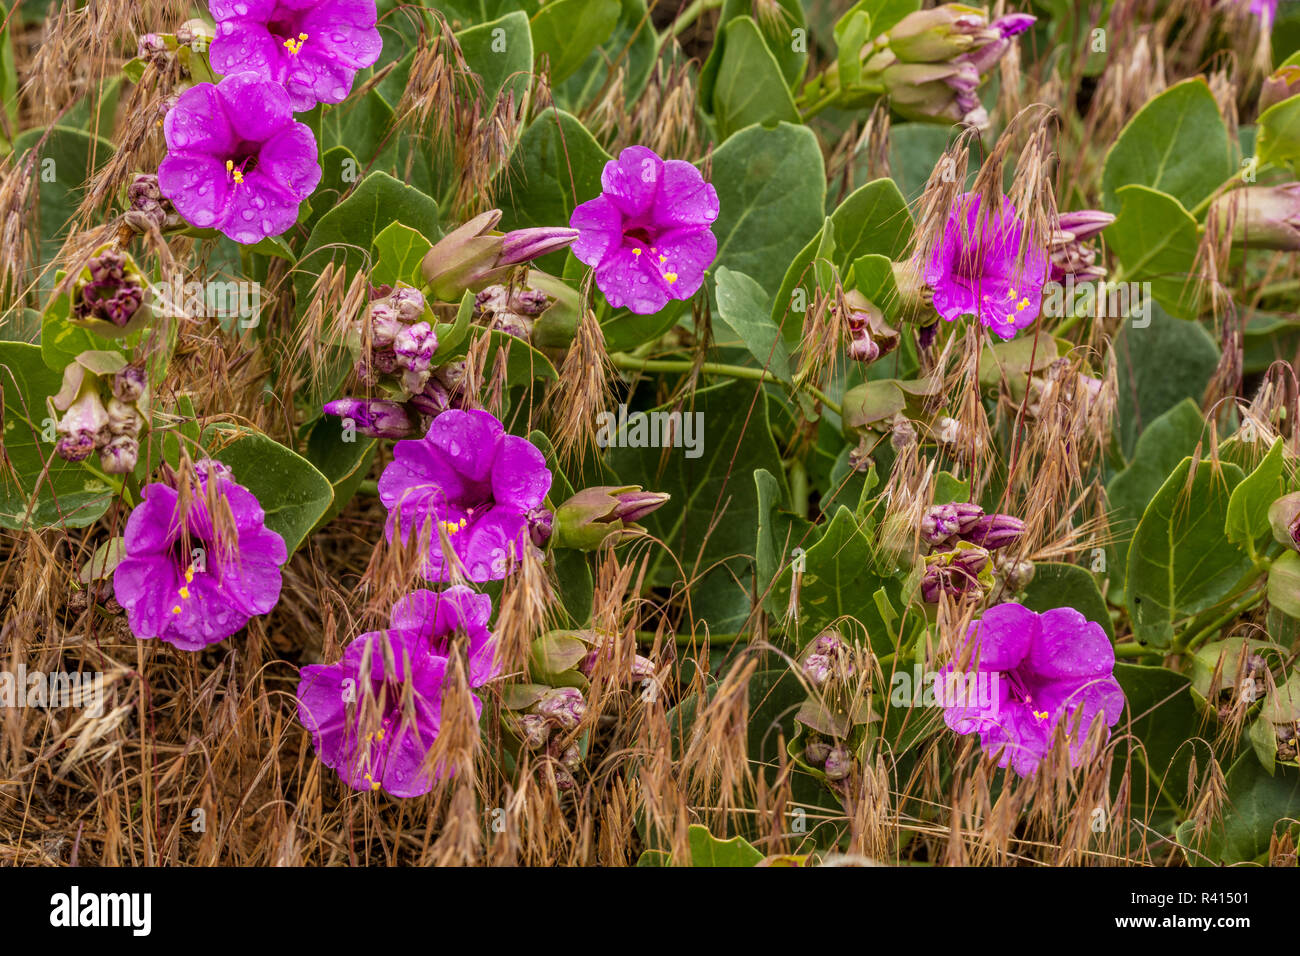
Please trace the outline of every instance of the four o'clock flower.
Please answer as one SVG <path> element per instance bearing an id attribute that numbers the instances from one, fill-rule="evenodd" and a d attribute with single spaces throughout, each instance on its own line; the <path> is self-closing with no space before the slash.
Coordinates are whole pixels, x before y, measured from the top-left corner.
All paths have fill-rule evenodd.
<path id="1" fill-rule="evenodd" d="M 580 234 L 572 249 L 577 259 L 595 268 L 595 281 L 611 306 L 642 314 L 658 313 L 671 299 L 688 299 L 701 287 L 705 271 L 716 256 L 717 242 L 710 229 L 720 213 L 717 192 L 689 162 L 663 159 L 645 146 L 633 146 L 623 150 L 618 159 L 607 163 L 602 174 L 602 195 L 577 206 L 569 222 Z"/>
<path id="2" fill-rule="evenodd" d="M 319 758 L 355 790 L 384 790 L 398 798 L 428 793 L 441 769 L 431 771 L 426 759 L 440 728 L 443 685 L 449 657 L 456 655 L 465 660 L 468 686 L 477 688 L 500 674 L 495 658 L 495 641 L 487 626 L 491 611 L 490 598 L 461 585 L 437 593 L 418 589 L 395 604 L 388 630 L 363 634 L 348 646 L 341 661 L 332 665 L 313 665 L 302 668 L 298 691 L 300 720 L 310 733 Z M 481 714 L 482 702 L 471 694 L 476 715 Z"/>
<path id="3" fill-rule="evenodd" d="M 561 504 L 555 512 L 552 542 L 555 547 L 588 551 L 597 549 L 607 541 L 615 543 L 642 530 L 636 523 L 663 505 L 670 497 L 667 493 L 647 492 L 636 486 L 596 486 L 583 489 Z"/>
<path id="4" fill-rule="evenodd" d="M 1096 249 L 1090 241 L 1116 220 L 1114 215 L 1098 210 L 1081 210 L 1060 214 L 1058 221 L 1058 228 L 1049 241 L 1050 270 L 1049 277 L 1052 281 L 1062 281 L 1068 276 L 1073 276 L 1076 282 L 1096 281 L 1106 276 L 1106 269 L 1096 263 Z"/>
<path id="5" fill-rule="evenodd" d="M 985 753 L 1023 777 L 1032 776 L 1055 742 L 1057 725 L 1064 725 L 1071 766 L 1078 766 L 1087 756 L 1083 745 L 1096 718 L 1108 727 L 1118 722 L 1126 698 L 1113 675 L 1115 654 L 1103 628 L 1070 607 L 1058 608 L 1039 614 L 1014 602 L 993 606 L 971 625 L 956 662 L 966 679 L 949 677 L 959 672 L 953 664 L 940 671 L 938 685 L 945 689 L 945 722 L 959 734 L 978 733 Z M 975 697 L 949 692 L 971 684 L 972 673 L 992 676 L 992 693 Z"/>
<path id="6" fill-rule="evenodd" d="M 219 84 L 201 83 L 182 93 L 163 123 L 169 153 L 158 169 L 159 188 L 178 213 L 193 227 L 217 229 L 238 243 L 252 244 L 287 231 L 298 217 L 300 203 L 314 190 L 321 177 L 316 141 L 309 127 L 293 120 L 289 97 L 283 87 L 249 71 L 225 77 Z"/>
<path id="7" fill-rule="evenodd" d="M 343 419 L 345 425 L 350 421 L 357 432 L 370 437 L 391 439 L 406 437 L 412 430 L 414 426 L 405 406 L 399 403 L 385 400 L 370 400 L 351 398 L 342 398 L 323 405 L 323 412 Z"/>
<path id="8" fill-rule="evenodd" d="M 197 650 L 228 637 L 245 626 L 251 617 L 269 612 L 277 603 L 281 587 L 280 567 L 288 559 L 285 541 L 264 525 L 264 512 L 253 494 L 235 482 L 227 465 L 207 459 L 195 463 L 196 479 L 183 503 L 177 489 L 162 483 L 149 484 L 143 491 L 143 500 L 131 513 L 124 532 L 124 557 L 114 571 L 114 595 L 126 610 L 131 631 L 140 639 L 161 639 L 182 650 Z"/>
<path id="9" fill-rule="evenodd" d="M 375 0 L 209 0 L 209 9 L 216 22 L 216 36 L 210 47 L 211 66 L 220 75 L 251 71 L 286 88 L 295 113 L 309 110 L 317 103 L 341 103 L 350 91 L 357 71 L 373 65 L 381 54 L 382 40 L 376 27 L 377 15 Z"/>
<path id="10" fill-rule="evenodd" d="M 966 193 L 956 199 L 942 237 L 924 268 L 924 281 L 933 291 L 933 305 L 941 317 L 950 322 L 963 315 L 974 315 L 1001 338 L 1008 339 L 1037 319 L 1041 307 L 1042 289 L 1047 273 L 1046 251 L 1036 246 L 1032 233 L 1022 255 L 1021 244 L 1024 227 L 1009 199 L 1003 197 L 999 211 L 983 210 L 978 193 Z"/>
<path id="11" fill-rule="evenodd" d="M 422 261 L 421 270 L 435 299 L 445 302 L 457 302 L 466 291 L 478 292 L 490 285 L 504 280 L 515 268 L 542 256 L 566 248 L 578 238 L 577 230 L 560 227 L 541 227 L 516 230 L 503 234 L 495 231 L 502 214 L 499 209 L 493 209 L 474 217 L 445 236 L 431 248 Z"/>
<path id="12" fill-rule="evenodd" d="M 396 528 L 405 542 L 414 531 L 425 550 L 423 574 L 430 581 L 450 581 L 453 560 L 471 581 L 479 582 L 506 577 L 512 560 L 521 559 L 529 543 L 530 512 L 541 507 L 552 480 L 541 452 L 524 438 L 506 434 L 500 421 L 487 412 L 451 410 L 438 414 L 423 439 L 400 441 L 394 447 L 394 459 L 380 476 L 378 488 L 381 501 L 390 510 L 386 533 L 391 541 Z"/>

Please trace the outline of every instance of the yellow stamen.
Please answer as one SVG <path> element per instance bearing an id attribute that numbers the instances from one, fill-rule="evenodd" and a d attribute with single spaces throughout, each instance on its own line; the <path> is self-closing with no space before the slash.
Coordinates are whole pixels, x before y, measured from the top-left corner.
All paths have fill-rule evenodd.
<path id="1" fill-rule="evenodd" d="M 191 566 L 185 570 L 185 578 L 187 583 L 192 583 L 194 578 L 194 570 L 193 566 Z"/>
<path id="2" fill-rule="evenodd" d="M 182 610 L 181 605 L 177 605 L 173 607 L 172 612 L 174 614 L 180 614 Z"/>
<path id="3" fill-rule="evenodd" d="M 291 38 L 284 41 L 283 45 L 288 49 L 291 55 L 297 55 L 300 51 L 303 45 L 308 38 L 308 34 L 304 33 L 300 33 L 296 40 Z"/>
<path id="4" fill-rule="evenodd" d="M 666 262 L 667 257 L 663 255 L 659 255 L 659 260 L 660 264 L 662 264 Z"/>
<path id="5" fill-rule="evenodd" d="M 678 274 L 671 272 L 666 272 L 663 276 L 666 281 L 670 284 L 672 284 L 676 282 L 678 278 Z"/>
<path id="6" fill-rule="evenodd" d="M 1033 711 L 1033 714 L 1036 718 L 1044 720 L 1048 718 L 1049 714 L 1045 711 Z"/>
<path id="7" fill-rule="evenodd" d="M 642 254 L 642 250 L 639 248 L 634 248 L 632 251 L 633 255 L 638 257 Z"/>
<path id="8" fill-rule="evenodd" d="M 187 599 L 190 597 L 190 593 L 187 587 L 183 586 L 179 590 L 179 596 L 183 599 Z"/>
<path id="9" fill-rule="evenodd" d="M 241 169 L 235 169 L 233 161 L 228 159 L 226 162 L 226 169 L 231 175 L 236 184 L 241 184 L 243 181 L 243 173 Z"/>
<path id="10" fill-rule="evenodd" d="M 1030 304 L 1029 298 L 1023 298 L 1017 305 L 1017 311 L 1022 311 L 1027 308 Z"/>

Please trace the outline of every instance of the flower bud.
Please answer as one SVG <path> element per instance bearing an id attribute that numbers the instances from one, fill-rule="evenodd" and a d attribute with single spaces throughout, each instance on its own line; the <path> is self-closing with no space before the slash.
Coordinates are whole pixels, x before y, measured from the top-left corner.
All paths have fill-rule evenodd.
<path id="1" fill-rule="evenodd" d="M 671 497 L 664 493 L 645 492 L 638 486 L 596 486 L 582 490 L 560 505 L 554 516 L 554 546 L 586 551 L 595 550 L 609 539 L 616 539 L 641 530 L 635 523 L 655 510 Z"/>
<path id="2" fill-rule="evenodd" d="M 387 298 L 389 306 L 402 323 L 415 323 L 423 317 L 426 307 L 426 299 L 421 291 L 406 285 L 401 285 L 392 290 Z"/>
<path id="3" fill-rule="evenodd" d="M 66 460 L 74 462 L 84 461 L 93 451 L 109 442 L 109 417 L 96 388 L 88 388 L 68 408 L 57 424 L 56 430 L 59 437 L 56 446 L 56 453 Z"/>
<path id="4" fill-rule="evenodd" d="M 95 253 L 72 285 L 72 322 L 106 337 L 122 337 L 134 331 L 152 315 L 145 301 L 147 291 L 145 281 L 130 256 L 106 244 Z"/>
<path id="5" fill-rule="evenodd" d="M 516 265 L 530 262 L 547 254 L 567 248 L 578 238 L 579 233 L 577 229 L 558 227 L 541 227 L 516 230 L 506 233 L 502 238 L 501 250 L 498 265 Z"/>
<path id="6" fill-rule="evenodd" d="M 106 409 L 108 417 L 108 426 L 109 434 L 114 437 L 123 436 L 134 438 L 138 436 L 143 420 L 134 405 L 125 403 L 112 396 L 108 402 Z"/>
<path id="7" fill-rule="evenodd" d="M 112 383 L 112 390 L 115 397 L 121 402 L 134 405 L 141 398 L 147 386 L 147 379 L 143 364 L 138 363 L 125 366 L 115 374 Z"/>
<path id="8" fill-rule="evenodd" d="M 519 719 L 517 729 L 519 735 L 527 747 L 534 750 L 540 749 L 546 745 L 551 733 L 551 725 L 547 718 L 536 714 L 524 714 Z"/>
<path id="9" fill-rule="evenodd" d="M 104 471 L 109 474 L 128 474 L 134 470 L 138 461 L 139 451 L 138 439 L 129 435 L 123 434 L 113 438 L 101 451 L 101 465 Z"/>
<path id="10" fill-rule="evenodd" d="M 969 529 L 961 532 L 960 536 L 965 540 L 989 550 L 997 550 L 1017 543 L 1023 535 L 1024 523 L 1021 519 L 1005 514 L 993 514 L 979 518 Z"/>
<path id="11" fill-rule="evenodd" d="M 971 503 L 956 502 L 930 506 L 922 516 L 919 529 L 922 541 L 932 546 L 941 545 L 954 535 L 960 535 L 974 528 L 979 520 L 985 516 L 981 506 Z"/>
<path id="12" fill-rule="evenodd" d="M 825 763 L 831 751 L 831 745 L 823 738 L 817 735 L 810 735 L 804 747 L 803 755 L 805 760 L 811 765 L 820 766 Z"/>
<path id="13" fill-rule="evenodd" d="M 394 350 L 400 367 L 415 373 L 427 372 L 431 365 L 432 357 L 438 346 L 437 336 L 428 322 L 421 322 L 405 327 L 394 338 Z"/>
<path id="14" fill-rule="evenodd" d="M 578 689 L 570 687 L 562 687 L 549 690 L 533 707 L 535 713 L 548 719 L 566 731 L 575 729 L 585 715 L 585 704 L 582 694 Z"/>
<path id="15" fill-rule="evenodd" d="M 1281 544 L 1293 550 L 1300 550 L 1300 492 L 1295 492 L 1284 496 L 1274 501 L 1269 510 L 1268 515 L 1274 538 Z"/>
<path id="16" fill-rule="evenodd" d="M 393 401 L 344 398 L 327 403 L 323 407 L 324 413 L 352 420 L 358 433 L 375 438 L 399 439 L 409 435 L 414 429 L 414 425 L 404 406 Z"/>
<path id="17" fill-rule="evenodd" d="M 829 781 L 838 781 L 847 777 L 851 770 L 852 763 L 851 756 L 847 748 L 841 743 L 836 743 L 829 751 L 825 761 L 824 772 Z"/>
<path id="18" fill-rule="evenodd" d="M 567 770 L 575 773 L 581 764 L 581 753 L 576 745 L 570 745 L 563 753 L 560 758 L 561 765 Z"/>
<path id="19" fill-rule="evenodd" d="M 533 545 L 538 548 L 544 548 L 549 541 L 553 532 L 554 516 L 550 511 L 543 507 L 531 509 L 526 516 L 529 537 Z"/>
<path id="20" fill-rule="evenodd" d="M 1264 80 L 1258 99 L 1257 112 L 1261 114 L 1274 105 L 1300 93 L 1300 64 L 1292 64 L 1279 67 L 1273 74 Z"/>
<path id="21" fill-rule="evenodd" d="M 1106 276 L 1106 268 L 1096 265 L 1097 251 L 1090 241 L 1115 220 L 1114 215 L 1097 210 L 1083 210 L 1062 214 L 1059 218 L 1059 227 L 1049 242 L 1050 272 L 1049 279 L 1059 282 L 1072 275 L 1078 281 L 1094 281 Z"/>
<path id="22" fill-rule="evenodd" d="M 514 268 L 547 254 L 568 247 L 578 236 L 577 230 L 557 227 L 530 228 L 513 231 L 504 235 L 492 232 L 502 216 L 500 210 L 492 210 L 469 221 L 440 240 L 426 255 L 422 263 L 422 272 L 435 298 L 445 302 L 458 302 L 465 291 L 479 291 L 506 278 Z"/>
<path id="23" fill-rule="evenodd" d="M 430 378 L 421 392 L 412 396 L 408 403 L 414 410 L 423 415 L 434 417 L 452 406 L 451 399 L 446 388 L 436 378 Z"/>
<path id="24" fill-rule="evenodd" d="M 1252 186 L 1230 191 L 1214 202 L 1210 214 L 1224 223 L 1230 215 L 1233 219 L 1231 239 L 1234 245 L 1241 244 L 1253 248 L 1286 251 L 1300 251 L 1300 181 L 1276 186 Z"/>
<path id="25" fill-rule="evenodd" d="M 948 60 L 970 50 L 989 26 L 987 18 L 981 10 L 950 2 L 934 8 L 911 13 L 898 22 L 888 33 L 889 49 L 902 61 L 912 63 L 930 63 Z"/>

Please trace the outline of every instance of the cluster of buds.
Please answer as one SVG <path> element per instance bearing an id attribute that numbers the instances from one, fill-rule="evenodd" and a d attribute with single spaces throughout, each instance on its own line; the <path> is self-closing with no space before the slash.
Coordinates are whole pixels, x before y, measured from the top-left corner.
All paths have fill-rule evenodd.
<path id="1" fill-rule="evenodd" d="M 835 631 L 829 630 L 818 635 L 810 645 L 802 663 L 802 674 L 813 688 L 821 689 L 833 684 L 846 682 L 856 671 L 853 648 Z"/>
<path id="2" fill-rule="evenodd" d="M 829 739 L 811 732 L 804 745 L 803 758 L 808 764 L 821 767 L 830 783 L 838 783 L 848 777 L 852 767 L 852 754 L 844 742 L 833 738 Z"/>
<path id="3" fill-rule="evenodd" d="M 566 743 L 585 716 L 586 706 L 581 690 L 571 687 L 549 688 L 525 713 L 518 716 L 515 723 L 516 734 L 528 750 L 541 753 L 552 760 L 557 789 L 565 792 L 577 786 L 573 775 L 581 763 L 581 752 L 575 744 Z"/>
<path id="4" fill-rule="evenodd" d="M 885 323 L 881 310 L 855 289 L 844 294 L 843 299 L 845 324 L 849 333 L 849 355 L 853 360 L 871 364 L 898 347 L 900 337 L 898 331 Z"/>
<path id="5" fill-rule="evenodd" d="M 1049 280 L 1059 282 L 1071 275 L 1076 282 L 1090 282 L 1102 279 L 1107 273 L 1105 267 L 1097 264 L 1097 250 L 1092 240 L 1115 220 L 1114 215 L 1098 210 L 1083 210 L 1065 213 L 1059 216 L 1057 229 L 1050 239 L 1048 249 L 1050 262 Z"/>
<path id="6" fill-rule="evenodd" d="M 374 399 L 342 398 L 324 405 L 325 412 L 351 421 L 358 432 L 372 437 L 398 439 L 422 429 L 428 420 L 450 407 L 455 407 L 464 381 L 464 361 L 435 367 L 432 361 L 438 347 L 438 337 L 428 317 L 424 295 L 412 287 L 401 285 L 395 288 L 383 286 L 374 289 L 367 314 L 353 323 L 347 332 L 347 342 L 356 359 L 356 375 L 361 383 L 388 396 Z"/>
<path id="7" fill-rule="evenodd" d="M 1300 759 L 1300 730 L 1296 723 L 1274 725 L 1274 730 L 1277 750 L 1275 759 L 1279 762 L 1289 762 L 1293 763 Z"/>
<path id="8" fill-rule="evenodd" d="M 951 3 L 909 14 L 887 32 L 864 46 L 859 54 L 861 76 L 845 88 L 836 63 L 822 82 L 832 88 L 839 87 L 844 106 L 861 105 L 872 95 L 888 94 L 892 108 L 908 119 L 965 124 L 983 130 L 990 120 L 977 95 L 979 86 L 1010 49 L 1014 37 L 1028 29 L 1036 20 L 1031 14 L 1013 14 L 990 21 L 983 9 Z M 814 85 L 814 94 L 823 91 Z"/>
<path id="9" fill-rule="evenodd" d="M 1231 221 L 1231 240 L 1233 244 L 1259 249 L 1286 251 L 1300 251 L 1300 181 L 1273 186 L 1251 186 L 1229 191 L 1214 202 L 1209 217 L 1223 226 Z"/>
<path id="10" fill-rule="evenodd" d="M 184 228 L 186 224 L 176 212 L 170 201 L 162 194 L 156 174 L 137 173 L 126 188 L 126 211 L 123 216 L 123 223 L 135 233 L 143 233 Z"/>
<path id="11" fill-rule="evenodd" d="M 1024 522 L 1008 514 L 986 514 L 978 504 L 958 502 L 931 506 L 922 516 L 919 528 L 921 540 L 933 549 L 925 560 L 926 565 L 921 584 L 922 599 L 928 603 L 938 603 L 941 594 L 957 596 L 971 592 L 984 592 L 993 584 L 991 553 L 1018 543 L 1023 536 Z M 1012 571 L 1016 580 L 1026 582 L 1032 575 L 1032 565 L 1027 569 L 1016 566 Z"/>
<path id="12" fill-rule="evenodd" d="M 151 317 L 148 284 L 130 256 L 112 245 L 105 245 L 96 250 L 86 265 L 76 277 L 71 286 L 72 303 L 70 321 L 107 338 L 122 337 L 135 331 Z"/>
<path id="13" fill-rule="evenodd" d="M 581 313 L 581 300 L 577 292 L 561 280 L 534 269 L 529 272 L 523 285 L 492 284 L 478 292 L 475 301 L 475 317 L 479 324 L 528 341 L 537 348 L 567 350 L 574 337 Z"/>
<path id="14" fill-rule="evenodd" d="M 66 461 L 81 462 L 98 451 L 103 471 L 110 474 L 126 474 L 134 470 L 139 458 L 139 433 L 145 421 L 143 412 L 147 378 L 142 364 L 129 364 L 120 353 L 89 351 L 82 353 L 65 369 L 61 391 L 49 400 L 54 410 L 62 413 L 56 424 L 56 453 Z"/>
<path id="15" fill-rule="evenodd" d="M 491 285 L 505 282 L 516 268 L 547 254 L 564 249 L 579 237 L 576 229 L 555 227 L 527 228 L 503 234 L 494 230 L 502 215 L 501 210 L 494 209 L 473 218 L 448 234 L 430 249 L 422 261 L 421 270 L 431 294 L 439 302 L 458 303 L 466 291 L 479 292 Z"/>
<path id="16" fill-rule="evenodd" d="M 577 669 L 584 677 L 592 678 L 601 659 L 609 661 L 614 658 L 614 642 L 600 635 L 593 635 L 592 650 L 577 664 Z M 648 658 L 638 654 L 633 656 L 631 663 L 623 673 L 624 683 L 635 684 L 654 678 L 655 670 L 654 662 Z"/>
<path id="17" fill-rule="evenodd" d="M 646 492 L 638 486 L 593 486 L 578 492 L 559 506 L 554 513 L 551 542 L 556 547 L 592 552 L 607 543 L 615 544 L 645 532 L 637 523 L 671 498 L 667 493 Z"/>

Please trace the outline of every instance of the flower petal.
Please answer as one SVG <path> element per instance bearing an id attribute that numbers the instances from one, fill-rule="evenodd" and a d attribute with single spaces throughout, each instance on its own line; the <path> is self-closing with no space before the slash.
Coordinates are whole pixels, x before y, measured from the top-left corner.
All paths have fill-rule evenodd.
<path id="1" fill-rule="evenodd" d="M 617 160 L 606 163 L 602 175 L 603 193 L 625 217 L 632 218 L 648 217 L 655 202 L 664 172 L 664 162 L 651 150 L 641 145 L 624 148 Z"/>
<path id="2" fill-rule="evenodd" d="M 201 83 L 185 91 L 164 117 L 164 132 L 169 154 L 181 152 L 217 156 L 223 161 L 229 152 L 233 150 L 240 138 L 231 127 L 217 87 L 209 83 Z"/>
<path id="3" fill-rule="evenodd" d="M 579 230 L 579 236 L 571 248 L 576 258 L 587 265 L 596 266 L 609 254 L 623 245 L 623 218 L 617 207 L 606 197 L 600 196 L 576 206 L 570 220 L 570 227 Z"/>
<path id="4" fill-rule="evenodd" d="M 491 474 L 493 497 L 498 503 L 511 505 L 521 512 L 541 506 L 552 483 L 552 475 L 540 450 L 523 438 L 511 435 L 504 435 Z"/>

